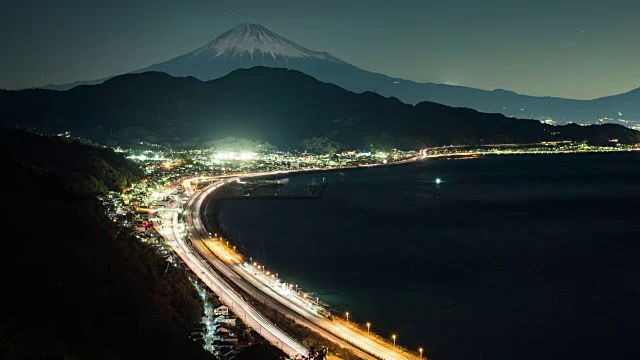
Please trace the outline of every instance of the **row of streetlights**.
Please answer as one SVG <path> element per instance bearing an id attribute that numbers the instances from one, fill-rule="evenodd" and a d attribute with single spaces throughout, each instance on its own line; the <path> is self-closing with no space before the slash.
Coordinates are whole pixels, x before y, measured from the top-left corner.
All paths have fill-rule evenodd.
<path id="1" fill-rule="evenodd" d="M 367 335 L 369 339 L 370 337 L 370 329 L 371 323 L 369 322 L 366 323 L 367 329 Z M 396 347 L 396 334 L 392 334 L 393 343 L 394 351 Z M 422 359 L 423 353 L 423 349 L 421 346 L 419 349 L 420 359 Z M 349 322 L 349 315 L 350 313 L 348 311 L 345 313 L 346 317 L 347 323 Z"/>
<path id="2" fill-rule="evenodd" d="M 372 323 L 368 322 L 366 323 L 367 329 L 367 337 L 370 338 L 370 330 L 371 324 Z M 397 338 L 396 334 L 392 334 L 393 343 L 393 347 L 395 351 L 396 345 L 396 338 Z M 420 355 L 420 359 L 422 359 L 423 353 L 423 349 L 421 346 L 418 350 Z M 347 312 L 345 312 L 347 324 L 349 321 L 349 317 L 350 313 L 348 310 Z M 253 263 L 253 260 L 251 256 L 250 258 L 251 264 L 257 267 L 257 263 Z M 316 297 L 316 303 L 319 303 L 319 299 L 320 298 Z M 262 268 L 264 272 L 264 264 Z"/>

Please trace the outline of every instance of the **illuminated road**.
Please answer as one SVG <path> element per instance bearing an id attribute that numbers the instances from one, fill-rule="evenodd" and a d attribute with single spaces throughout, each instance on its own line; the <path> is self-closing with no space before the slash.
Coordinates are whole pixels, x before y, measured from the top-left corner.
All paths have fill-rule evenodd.
<path id="1" fill-rule="evenodd" d="M 329 319 L 324 308 L 311 298 L 293 288 L 292 284 L 283 283 L 260 267 L 245 262 L 243 257 L 221 241 L 212 239 L 202 223 L 202 204 L 222 186 L 228 183 L 250 177 L 282 175 L 315 171 L 325 171 L 373 167 L 405 163 L 430 158 L 500 154 L 510 154 L 503 150 L 478 151 L 459 149 L 460 152 L 429 154 L 429 150 L 448 150 L 452 148 L 464 148 L 465 146 L 446 147 L 421 150 L 416 157 L 386 164 L 364 164 L 355 166 L 322 168 L 318 169 L 288 170 L 261 173 L 218 176 L 203 176 L 196 178 L 185 179 L 182 183 L 186 193 L 184 212 L 185 223 L 181 223 L 177 212 L 168 217 L 164 227 L 159 227 L 161 233 L 185 262 L 221 299 L 239 317 L 249 326 L 260 333 L 265 339 L 291 355 L 306 354 L 306 348 L 274 325 L 243 299 L 241 294 L 246 294 L 268 307 L 276 310 L 327 339 L 351 351 L 357 356 L 364 359 L 419 359 L 418 353 L 409 352 L 374 335 L 370 337 L 367 331 L 354 324 L 338 318 Z M 191 185 L 195 182 L 210 182 L 216 182 L 200 190 Z M 547 153 L 546 150 L 536 150 L 528 153 Z M 188 229 L 189 241 L 182 233 Z M 562 150 L 548 153 L 563 153 L 566 151 Z M 179 200 L 173 206 L 179 206 Z M 567 153 L 575 152 L 569 149 Z"/>
<path id="2" fill-rule="evenodd" d="M 236 256 L 232 261 L 228 256 L 223 260 L 215 256 L 210 249 L 211 244 L 207 245 L 207 233 L 202 225 L 200 217 L 195 214 L 200 214 L 201 206 L 205 199 L 217 188 L 215 184 L 211 186 L 192 198 L 189 203 L 185 215 L 185 221 L 189 230 L 194 250 L 196 251 L 212 265 L 214 269 L 223 275 L 236 286 L 255 299 L 269 307 L 279 311 L 292 319 L 298 323 L 306 326 L 317 333 L 343 347 L 348 348 L 359 357 L 363 359 L 374 359 L 376 358 L 350 345 L 349 342 L 327 330 L 312 320 L 319 317 L 317 314 L 312 317 L 310 313 L 303 311 L 292 312 L 286 305 L 279 301 L 277 294 L 270 288 L 262 286 L 259 288 L 255 287 L 252 283 L 248 282 L 230 266 L 225 261 L 229 261 L 236 264 L 241 263 Z M 227 183 L 235 179 L 223 181 Z M 394 360 L 397 357 L 387 357 Z"/>
<path id="3" fill-rule="evenodd" d="M 163 223 L 159 230 L 175 251 L 197 276 L 227 304 L 234 313 L 242 318 L 248 326 L 259 332 L 262 337 L 291 356 L 307 354 L 307 349 L 302 345 L 278 328 L 250 305 L 224 280 L 220 277 L 216 273 L 197 252 L 192 251 L 183 236 L 183 227 L 179 221 L 179 215 L 177 211 L 170 214 L 166 214 Z M 220 183 L 211 185 L 210 189 L 215 189 Z"/>
<path id="4" fill-rule="evenodd" d="M 314 331 L 324 337 L 350 350 L 356 355 L 364 359 L 380 358 L 385 359 L 417 359 L 418 356 L 386 342 L 375 336 L 371 336 L 364 330 L 345 321 L 331 320 L 324 315 L 323 308 L 310 298 L 305 298 L 300 294 L 272 278 L 270 279 L 250 265 L 245 265 L 241 256 L 215 240 L 210 240 L 207 230 L 202 224 L 201 215 L 202 204 L 222 185 L 240 179 L 236 177 L 219 181 L 197 193 L 190 198 L 185 209 L 185 222 L 195 251 L 212 265 L 214 269 L 243 291 L 262 303 L 283 313 L 288 317 Z M 280 171 L 269 173 L 246 174 L 241 177 L 248 177 L 291 173 L 291 171 Z M 423 159 L 425 155 L 423 151 L 420 156 L 409 160 Z"/>
<path id="5" fill-rule="evenodd" d="M 179 222 L 180 201 L 173 202 L 172 213 L 163 212 L 163 226 L 155 224 L 159 231 L 176 252 L 200 279 L 239 317 L 249 326 L 260 333 L 265 339 L 290 355 L 307 355 L 307 349 L 273 324 L 248 303 L 244 299 L 235 289 L 239 289 L 265 305 L 276 310 L 340 346 L 349 349 L 357 356 L 363 359 L 414 359 L 419 357 L 392 345 L 350 323 L 338 320 L 331 320 L 324 316 L 322 307 L 291 289 L 283 289 L 281 285 L 260 273 L 250 265 L 245 266 L 241 256 L 215 241 L 211 241 L 200 217 L 203 202 L 223 185 L 245 178 L 261 176 L 278 175 L 322 170 L 327 171 L 341 169 L 382 166 L 386 164 L 369 164 L 349 167 L 276 171 L 235 176 L 201 177 L 186 179 L 182 182 L 188 200 L 183 209 L 184 223 Z M 426 153 L 422 150 L 418 156 L 388 164 L 388 165 L 406 163 L 426 158 Z M 200 181 L 215 182 L 199 191 L 194 190 L 191 183 Z"/>

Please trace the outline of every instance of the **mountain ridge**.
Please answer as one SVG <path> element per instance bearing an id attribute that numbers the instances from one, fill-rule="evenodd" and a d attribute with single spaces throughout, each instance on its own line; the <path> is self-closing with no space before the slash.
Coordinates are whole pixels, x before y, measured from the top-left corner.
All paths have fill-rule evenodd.
<path id="1" fill-rule="evenodd" d="M 413 105 L 372 92 L 356 93 L 295 70 L 264 67 L 255 67 L 248 69 L 238 69 L 221 78 L 205 81 L 190 77 L 185 78 L 173 77 L 161 72 L 122 75 L 99 85 L 80 86 L 67 91 L 38 90 L 0 91 L 0 118 L 4 127 L 13 127 L 17 122 L 23 127 L 36 128 L 47 133 L 56 133 L 70 130 L 74 133 L 111 144 L 122 145 L 139 141 L 177 146 L 199 146 L 209 140 L 226 137 L 249 138 L 269 142 L 281 148 L 296 148 L 303 140 L 314 137 L 325 137 L 353 148 L 364 148 L 374 143 L 380 146 L 413 149 L 433 145 L 498 143 L 520 143 L 559 140 L 585 140 L 605 144 L 614 137 L 622 143 L 639 143 L 639 133 L 620 126 L 567 128 L 545 125 L 535 120 L 512 119 L 499 114 L 482 113 L 470 108 L 454 108 L 426 101 Z"/>
<path id="2" fill-rule="evenodd" d="M 220 35 L 208 43 L 186 54 L 132 72 L 137 73 L 149 71 L 162 71 L 174 76 L 193 76 L 204 81 L 222 77 L 237 69 L 257 66 L 280 67 L 301 71 L 323 81 L 333 83 L 354 92 L 373 91 L 386 96 L 394 96 L 407 103 L 416 104 L 422 101 L 431 101 L 454 107 L 470 107 L 483 112 L 501 113 L 509 117 L 537 119 L 560 124 L 575 122 L 583 124 L 592 123 L 617 123 L 640 129 L 640 88 L 619 94 L 588 100 L 570 99 L 547 96 L 530 96 L 503 89 L 485 90 L 465 86 L 413 81 L 365 70 L 345 62 L 334 56 L 325 52 L 312 51 L 257 24 L 241 24 Z M 86 82 L 78 82 L 49 87 L 62 91 L 81 84 L 95 84 L 103 82 L 105 78 Z"/>

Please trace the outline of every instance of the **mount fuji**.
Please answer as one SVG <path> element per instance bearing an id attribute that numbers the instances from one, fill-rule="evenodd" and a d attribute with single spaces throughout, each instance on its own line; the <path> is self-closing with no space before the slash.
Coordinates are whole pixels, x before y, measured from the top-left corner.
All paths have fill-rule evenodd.
<path id="1" fill-rule="evenodd" d="M 395 97 L 406 103 L 415 104 L 425 100 L 455 107 L 470 107 L 481 112 L 500 113 L 510 117 L 544 120 L 550 123 L 599 123 L 612 122 L 640 129 L 640 89 L 621 94 L 590 100 L 581 100 L 547 97 L 527 96 L 504 90 L 484 90 L 461 86 L 432 83 L 420 83 L 364 70 L 325 52 L 312 51 L 285 38 L 258 24 L 245 24 L 234 27 L 203 46 L 183 55 L 133 72 L 157 71 L 180 77 L 192 76 L 205 81 L 220 78 L 237 69 L 259 66 L 284 68 L 301 71 L 321 81 L 332 83 L 351 91 L 358 92 L 373 91 L 387 97 Z M 102 83 L 105 79 L 47 86 L 51 89 L 64 90 L 80 85 Z"/>
<path id="2" fill-rule="evenodd" d="M 156 71 L 165 72 L 174 76 L 193 76 L 202 80 L 219 78 L 237 69 L 258 66 L 286 68 L 302 71 L 316 77 L 324 78 L 344 67 L 351 70 L 358 69 L 325 52 L 318 52 L 307 49 L 274 33 L 261 25 L 255 24 L 241 24 L 224 33 L 205 45 L 191 52 L 168 61 L 153 65 L 135 72 Z"/>

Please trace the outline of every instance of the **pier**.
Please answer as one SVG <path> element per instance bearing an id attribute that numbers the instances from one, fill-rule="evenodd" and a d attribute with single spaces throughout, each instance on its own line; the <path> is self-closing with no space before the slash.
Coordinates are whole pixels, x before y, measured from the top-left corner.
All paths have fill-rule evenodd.
<path id="1" fill-rule="evenodd" d="M 256 199 L 272 200 L 291 199 L 316 199 L 321 197 L 327 185 L 327 181 L 324 178 L 320 183 L 313 182 L 307 185 L 306 192 L 303 188 L 281 192 L 280 190 L 288 185 L 289 179 L 285 179 L 258 179 L 238 182 L 229 184 L 222 192 L 218 198 L 222 200 L 241 199 L 245 200 Z"/>

